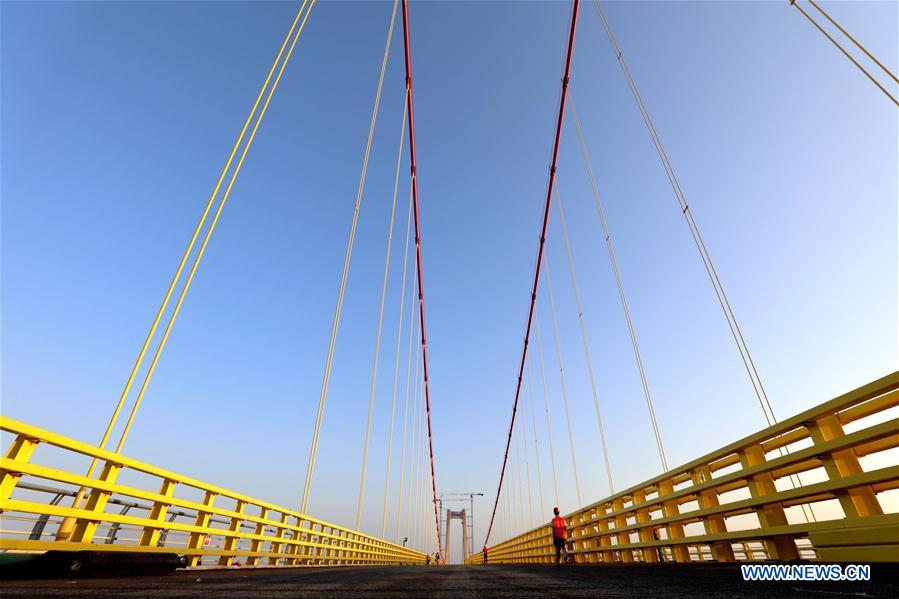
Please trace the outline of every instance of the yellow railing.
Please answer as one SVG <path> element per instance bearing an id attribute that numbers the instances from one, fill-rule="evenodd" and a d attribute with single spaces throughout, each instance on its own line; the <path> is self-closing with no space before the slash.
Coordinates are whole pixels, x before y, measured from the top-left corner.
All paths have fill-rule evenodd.
<path id="1" fill-rule="evenodd" d="M 883 493 L 899 488 L 899 407 L 899 371 L 887 376 L 645 482 L 567 515 L 570 553 L 576 563 L 688 561 L 785 560 L 810 559 L 845 562 L 899 561 L 899 513 L 883 513 Z M 551 563 L 555 558 L 549 524 L 504 541 L 489 549 L 489 563 Z M 465 561 L 473 565 L 484 562 L 480 553 Z"/>
<path id="2" fill-rule="evenodd" d="M 214 486 L 1 416 L 0 429 L 14 437 L 0 465 L 0 511 L 2 515 L 0 550 L 38 552 L 51 550 L 174 553 L 188 557 L 188 565 L 247 566 L 352 565 L 424 563 L 425 557 L 422 553 L 278 506 Z M 96 457 L 105 465 L 96 479 L 74 474 L 73 465 L 87 462 Z M 62 499 L 74 495 L 82 487 L 88 491 L 82 506 L 64 506 Z M 34 463 L 36 455 L 68 466 L 67 471 Z M 137 517 L 128 511 L 143 512 Z"/>

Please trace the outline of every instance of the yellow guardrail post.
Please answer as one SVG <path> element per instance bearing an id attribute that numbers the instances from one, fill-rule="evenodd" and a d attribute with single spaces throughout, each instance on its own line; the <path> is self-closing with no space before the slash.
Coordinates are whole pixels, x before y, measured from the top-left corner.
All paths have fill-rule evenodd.
<path id="1" fill-rule="evenodd" d="M 289 517 L 287 513 L 282 512 L 279 521 L 280 526 L 275 527 L 276 534 L 275 535 L 276 540 L 272 543 L 271 550 L 272 553 L 276 554 L 280 553 L 283 543 L 280 541 L 283 539 L 287 529 L 284 525 L 286 524 Z M 277 557 L 271 556 L 268 560 L 269 565 L 277 565 L 278 559 Z"/>
<path id="2" fill-rule="evenodd" d="M 884 514 L 882 509 L 871 486 L 866 486 L 858 488 L 851 489 L 845 494 L 839 494 L 838 499 L 844 512 L 847 517 L 857 516 L 861 517 Z M 860 474 L 864 472 L 853 449 L 849 448 L 825 454 L 822 460 L 826 473 L 831 480 Z M 844 436 L 845 434 L 837 416 L 833 414 L 828 414 L 812 422 L 808 428 L 813 441 L 818 444 Z"/>
<path id="3" fill-rule="evenodd" d="M 623 513 L 619 513 L 615 518 L 615 527 L 616 531 L 627 526 L 626 517 Z M 629 549 L 619 550 L 620 560 L 627 563 L 634 561 L 632 553 Z M 613 500 L 613 510 L 617 512 L 622 512 L 624 508 L 624 499 L 620 497 Z M 619 532 L 616 536 L 618 546 L 629 543 L 629 535 Z"/>
<path id="4" fill-rule="evenodd" d="M 95 486 L 91 491 L 84 509 L 89 512 L 93 512 L 97 517 L 77 519 L 70 539 L 71 543 L 90 543 L 101 520 L 101 515 L 104 511 L 111 492 Z M 107 460 L 98 479 L 102 483 L 114 484 L 122 466 L 118 464 Z"/>
<path id="5" fill-rule="evenodd" d="M 156 546 L 159 539 L 161 527 L 145 526 L 139 540 L 139 545 L 144 546 Z M 170 504 L 158 501 L 154 503 L 150 515 L 150 519 L 156 521 L 163 522 Z M 159 494 L 165 497 L 171 497 L 175 487 L 176 481 L 169 479 L 164 479 Z"/>
<path id="6" fill-rule="evenodd" d="M 194 567 L 200 564 L 201 557 L 199 551 L 203 549 L 204 543 L 207 537 L 205 533 L 193 532 L 189 536 L 188 549 L 197 551 L 198 553 L 190 555 L 189 560 L 189 566 Z M 196 516 L 194 524 L 196 527 L 207 528 L 211 517 L 211 511 L 203 510 L 199 510 Z M 207 490 L 204 496 L 203 507 L 208 508 L 212 508 L 217 494 Z"/>
<path id="7" fill-rule="evenodd" d="M 641 549 L 642 557 L 644 562 L 655 562 L 659 561 L 658 556 L 654 548 L 650 547 L 645 547 Z M 655 541 L 652 530 L 648 526 L 640 529 L 639 533 L 640 541 L 647 543 Z M 645 507 L 636 511 L 636 519 L 638 523 L 646 523 L 650 521 L 649 510 Z M 646 503 L 646 496 L 644 491 L 641 490 L 634 493 L 634 503 L 638 505 Z"/>
<path id="8" fill-rule="evenodd" d="M 228 531 L 234 533 L 239 532 L 243 521 L 242 515 L 246 506 L 246 502 L 238 499 L 236 507 L 236 511 L 237 515 L 233 516 L 230 521 Z M 224 552 L 230 552 L 234 550 L 238 540 L 236 536 L 227 536 L 223 548 Z M 218 562 L 220 566 L 231 566 L 233 562 L 233 557 L 229 553 L 225 553 L 220 557 Z"/>
<path id="9" fill-rule="evenodd" d="M 800 559 L 793 537 L 786 535 L 778 535 L 764 541 L 769 555 L 776 559 L 790 561 Z M 788 522 L 782 504 L 778 502 L 764 504 L 755 510 L 762 528 L 785 526 Z M 749 482 L 750 493 L 753 498 L 757 498 L 778 493 L 772 473 L 767 471 L 752 476 Z M 760 444 L 754 444 L 739 452 L 741 464 L 744 468 L 748 468 L 766 463 L 765 453 Z"/>
<path id="10" fill-rule="evenodd" d="M 677 500 L 669 500 L 662 503 L 664 516 L 671 518 L 677 517 L 680 513 Z M 679 522 L 672 522 L 667 528 L 669 539 L 681 539 L 685 537 L 683 524 Z M 680 562 L 689 562 L 691 559 L 687 546 L 679 544 L 674 546 L 673 550 L 675 561 Z M 659 495 L 664 496 L 672 495 L 674 492 L 673 484 L 671 479 L 665 479 L 658 484 Z"/>
<path id="11" fill-rule="evenodd" d="M 291 539 L 294 543 L 289 545 L 287 553 L 289 557 L 286 560 L 286 565 L 295 566 L 299 564 L 299 560 L 298 555 L 305 549 L 299 542 L 306 540 L 305 533 L 301 533 L 303 520 L 300 516 L 295 516 L 295 528 L 291 535 Z"/>
<path id="12" fill-rule="evenodd" d="M 724 541 L 716 541 L 711 544 L 712 557 L 716 561 L 733 562 L 735 558 L 732 546 Z M 712 515 L 702 520 L 706 534 L 711 535 L 726 533 L 727 528 L 722 516 Z M 698 499 L 700 508 L 705 509 L 714 508 L 720 505 L 717 492 L 713 489 L 700 491 Z M 698 467 L 691 472 L 691 478 L 694 485 L 701 485 L 712 478 L 711 470 L 706 464 Z"/>
<path id="13" fill-rule="evenodd" d="M 27 463 L 30 459 L 39 442 L 37 439 L 19 435 L 14 440 L 6 454 L 6 460 L 12 463 Z M 0 471 L 0 501 L 4 501 L 9 498 L 18 481 L 22 474 L 14 469 L 5 468 Z"/>

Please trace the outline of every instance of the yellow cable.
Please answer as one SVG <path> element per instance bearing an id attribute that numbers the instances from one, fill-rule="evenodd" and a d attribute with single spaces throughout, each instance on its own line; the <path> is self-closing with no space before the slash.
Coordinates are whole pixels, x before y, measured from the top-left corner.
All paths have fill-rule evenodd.
<path id="1" fill-rule="evenodd" d="M 296 32 L 283 62 L 264 102 L 245 146 L 234 170 L 202 243 L 165 329 L 161 340 L 152 360 L 116 449 L 116 453 L 120 453 L 142 401 L 143 397 L 183 302 L 213 232 L 245 159 L 272 98 L 316 0 L 311 0 L 300 25 Z"/>
<path id="2" fill-rule="evenodd" d="M 395 214 L 399 169 L 402 154 L 405 125 L 405 116 L 407 104 L 404 99 L 403 121 L 401 125 L 403 133 L 401 134 L 397 162 L 395 183 L 391 206 L 387 244 L 383 274 L 382 289 L 379 308 L 377 330 L 370 389 L 370 396 L 363 450 L 359 495 L 357 507 L 356 527 L 359 531 L 361 524 L 361 515 L 364 493 L 364 486 L 366 475 L 367 457 L 376 386 L 383 318 L 387 289 L 390 260 L 395 219 Z M 398 0 L 394 1 L 384 59 L 385 66 L 389 50 L 398 2 Z"/>
<path id="3" fill-rule="evenodd" d="M 419 409 L 416 416 L 416 429 L 414 435 L 413 457 L 410 492 L 407 528 L 409 532 L 408 536 L 415 542 L 416 546 L 420 546 L 417 539 L 418 525 L 418 513 L 420 490 L 421 468 L 421 459 L 422 435 L 423 423 L 419 422 L 422 418 L 423 414 L 423 410 Z M 416 395 L 420 394 L 422 385 L 418 385 L 416 391 Z M 421 402 L 420 396 L 416 400 L 416 404 L 420 406 Z"/>
<path id="4" fill-rule="evenodd" d="M 141 349 L 98 447 L 104 448 L 120 413 L 144 357 L 185 265 L 216 197 L 221 185 L 237 151 L 274 71 L 301 16 L 308 0 L 304 0 L 288 32 L 261 88 L 256 99 L 213 190 L 206 204 L 200 219 L 196 226 L 190 241 L 180 261 L 176 271 Z M 91 477 L 98 461 L 93 459 L 86 476 Z M 75 502 L 80 503 L 80 499 Z"/>
<path id="5" fill-rule="evenodd" d="M 326 402 L 334 351 L 348 275 L 360 208 L 367 172 L 374 132 L 378 114 L 389 49 L 393 31 L 393 16 L 392 16 L 381 66 L 361 172 L 357 192 L 338 296 L 332 327 L 322 384 L 305 479 L 300 512 L 306 513 L 310 494 L 313 474 L 324 409 Z M 394 4 L 394 16 L 396 9 L 396 0 Z"/>
<path id="6" fill-rule="evenodd" d="M 418 454 L 419 430 L 420 428 L 419 423 L 421 411 L 420 388 L 421 377 L 419 376 L 421 367 L 421 361 L 420 357 L 416 357 L 416 362 L 413 397 L 413 418 L 412 425 L 413 431 L 411 439 L 411 444 L 409 482 L 407 505 L 408 505 L 406 523 L 406 536 L 411 538 L 411 517 L 413 502 L 413 491 L 415 487 L 416 467 L 416 459 Z"/>
<path id="7" fill-rule="evenodd" d="M 389 432 L 388 437 L 388 445 L 381 533 L 380 538 L 385 539 L 387 515 L 387 507 L 389 492 L 389 485 L 391 466 L 394 421 L 397 391 L 402 337 L 402 330 L 404 310 L 404 303 L 406 286 L 407 264 L 411 224 L 412 204 L 411 189 L 407 212 L 407 225 L 405 243 L 399 312 L 397 327 L 397 335 L 395 351 L 395 363 Z M 403 124 L 400 139 L 400 148 L 397 163 L 394 191 L 394 199 L 397 192 L 399 171 L 402 154 L 405 131 L 405 123 L 407 104 L 404 98 Z"/>
<path id="8" fill-rule="evenodd" d="M 409 394 L 412 366 L 412 352 L 413 328 L 416 320 L 417 312 L 414 308 L 414 301 L 416 286 L 416 281 L 413 277 L 412 285 L 410 287 L 410 309 L 407 354 L 407 376 L 404 405 L 403 438 L 401 457 L 401 479 L 399 487 L 399 496 L 397 510 L 396 537 L 399 540 L 401 529 L 401 519 L 403 503 L 403 491 L 405 484 L 405 464 L 407 429 L 407 425 L 409 402 Z M 415 334 L 415 340 L 418 341 L 420 337 L 420 329 Z M 410 188 L 410 206 L 412 199 L 412 192 Z"/>
<path id="9" fill-rule="evenodd" d="M 578 471 L 577 467 L 575 446 L 573 440 L 573 436 L 567 394 L 567 388 L 564 375 L 564 366 L 563 362 L 557 317 L 553 296 L 548 254 L 545 246 L 544 249 L 544 265 L 546 273 L 547 289 L 550 306 L 551 316 L 553 326 L 557 358 L 559 365 L 559 371 L 562 396 L 567 425 L 572 462 L 576 487 L 577 505 L 581 506 L 582 504 Z"/>
<path id="10" fill-rule="evenodd" d="M 534 505 L 528 451 L 527 445 L 526 420 L 526 411 L 522 410 L 522 427 L 520 431 L 522 437 L 518 446 L 523 449 L 528 496 L 529 516 L 529 520 L 526 528 L 530 527 L 534 522 Z"/>

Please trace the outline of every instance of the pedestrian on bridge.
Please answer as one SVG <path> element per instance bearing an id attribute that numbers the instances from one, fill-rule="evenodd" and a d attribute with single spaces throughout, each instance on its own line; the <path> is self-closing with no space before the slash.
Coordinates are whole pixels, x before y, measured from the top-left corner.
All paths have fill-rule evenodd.
<path id="1" fill-rule="evenodd" d="M 487 565 L 488 561 L 488 549 L 487 545 L 484 545 L 483 550 L 483 564 Z"/>
<path id="2" fill-rule="evenodd" d="M 556 565 L 560 565 L 563 561 L 567 562 L 567 551 L 566 546 L 568 535 L 567 524 L 564 518 L 560 516 L 560 510 L 557 506 L 553 508 L 554 516 L 551 522 L 554 548 L 556 552 Z"/>

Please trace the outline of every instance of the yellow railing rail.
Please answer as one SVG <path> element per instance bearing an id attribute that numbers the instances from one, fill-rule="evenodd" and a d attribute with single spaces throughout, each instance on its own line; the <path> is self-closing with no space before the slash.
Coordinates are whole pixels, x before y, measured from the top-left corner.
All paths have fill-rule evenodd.
<path id="1" fill-rule="evenodd" d="M 307 515 L 199 481 L 5 417 L 0 417 L 0 431 L 13 435 L 12 442 L 0 464 L 0 550 L 38 552 L 52 550 L 77 551 L 81 550 L 174 553 L 187 556 L 189 565 L 246 566 L 354 565 L 424 563 L 425 554 Z M 105 466 L 95 479 L 73 473 L 71 464 L 87 463 L 95 457 Z M 87 488 L 87 499 L 80 508 L 58 505 L 62 497 L 73 494 L 81 487 Z M 70 466 L 67 471 L 35 463 L 35 457 L 47 448 L 47 457 Z M 64 519 L 75 519 L 70 533 L 59 530 Z M 129 508 L 146 512 L 138 516 L 128 514 Z M 53 487 L 31 484 L 52 482 Z"/>
<path id="2" fill-rule="evenodd" d="M 567 515 L 570 553 L 576 563 L 725 561 L 770 559 L 783 560 L 812 559 L 831 561 L 899 561 L 899 513 L 884 513 L 881 494 L 899 488 L 899 371 L 873 382 L 670 471 Z M 550 563 L 556 558 L 548 523 L 489 548 L 489 563 Z M 483 563 L 483 555 L 477 554 L 465 561 L 471 564 Z"/>

